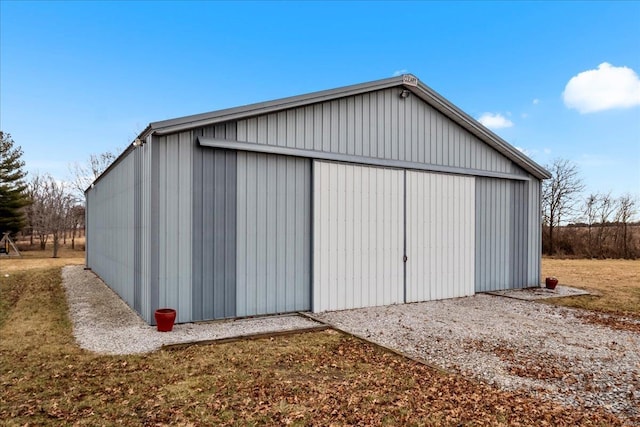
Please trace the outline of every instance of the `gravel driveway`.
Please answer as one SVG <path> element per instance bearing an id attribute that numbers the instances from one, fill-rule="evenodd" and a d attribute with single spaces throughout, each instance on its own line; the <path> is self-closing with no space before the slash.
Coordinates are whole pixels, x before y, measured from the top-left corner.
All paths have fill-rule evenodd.
<path id="1" fill-rule="evenodd" d="M 80 347 L 94 352 L 113 355 L 122 354 L 144 353 L 160 349 L 164 345 L 168 345 L 246 336 L 275 333 L 320 327 L 324 325 L 299 315 L 286 315 L 223 321 L 177 324 L 171 332 L 158 332 L 156 327 L 149 325 L 132 310 L 125 302 L 90 271 L 85 271 L 82 266 L 65 266 L 62 271 L 63 283 L 69 307 L 69 311 L 73 326 L 73 334 Z"/>
<path id="2" fill-rule="evenodd" d="M 434 365 L 488 382 L 506 389 L 526 389 L 538 396 L 573 406 L 590 407 L 601 406 L 632 423 L 640 425 L 640 333 L 614 329 L 587 321 L 589 312 L 479 293 L 473 297 L 390 306 L 322 313 L 313 316 L 340 329 Z M 640 322 L 628 319 L 623 320 L 634 329 Z"/>
<path id="3" fill-rule="evenodd" d="M 488 382 L 506 389 L 525 389 L 538 396 L 565 404 L 583 407 L 602 406 L 633 424 L 640 424 L 640 320 L 621 319 L 632 331 L 614 329 L 594 323 L 593 313 L 480 293 L 474 297 L 314 314 L 314 317 L 337 328 L 434 365 Z M 115 354 L 149 352 L 168 344 L 308 328 L 320 325 L 305 317 L 295 315 L 277 316 L 231 321 L 178 324 L 171 333 L 158 332 L 139 317 L 95 275 L 79 266 L 68 266 L 63 269 L 63 280 L 76 339 L 81 347 L 97 352 Z"/>

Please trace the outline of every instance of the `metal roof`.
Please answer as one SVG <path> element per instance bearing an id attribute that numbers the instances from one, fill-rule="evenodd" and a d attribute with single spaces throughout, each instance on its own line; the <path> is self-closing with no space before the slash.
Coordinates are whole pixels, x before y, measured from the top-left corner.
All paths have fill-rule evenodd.
<path id="1" fill-rule="evenodd" d="M 493 148 L 538 179 L 549 179 L 551 175 L 547 170 L 447 100 L 410 73 L 399 76 L 348 86 L 232 108 L 220 110 L 150 123 L 136 139 L 144 139 L 151 134 L 163 135 L 209 125 L 241 119 L 332 100 L 336 99 L 389 88 L 402 86 Z M 127 153 L 131 148 L 130 146 L 121 156 Z"/>

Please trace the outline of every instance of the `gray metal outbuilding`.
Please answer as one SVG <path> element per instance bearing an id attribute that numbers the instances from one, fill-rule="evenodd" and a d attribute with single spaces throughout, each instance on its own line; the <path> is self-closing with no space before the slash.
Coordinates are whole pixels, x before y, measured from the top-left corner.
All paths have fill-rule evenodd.
<path id="1" fill-rule="evenodd" d="M 407 75 L 226 110 L 151 123 L 87 191 L 87 265 L 147 321 L 153 323 L 153 311 L 160 307 L 176 308 L 181 322 L 303 311 L 321 311 L 457 297 L 486 291 L 536 286 L 540 283 L 541 231 L 540 200 L 541 180 L 550 177 L 547 171 L 414 77 Z"/>

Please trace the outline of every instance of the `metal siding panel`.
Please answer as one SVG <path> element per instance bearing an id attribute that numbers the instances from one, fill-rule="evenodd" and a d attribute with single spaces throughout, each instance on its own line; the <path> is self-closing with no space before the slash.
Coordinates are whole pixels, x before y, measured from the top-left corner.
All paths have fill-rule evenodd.
<path id="1" fill-rule="evenodd" d="M 370 157 L 370 148 L 372 144 L 370 135 L 371 127 L 371 118 L 370 111 L 371 107 L 370 98 L 370 94 L 364 94 L 360 97 L 355 98 L 358 99 L 362 99 L 362 107 L 358 114 L 362 116 L 362 138 L 359 143 L 361 146 L 360 151 L 362 156 Z"/>
<path id="2" fill-rule="evenodd" d="M 275 163 L 272 167 L 274 177 L 273 188 L 277 191 L 272 199 L 274 203 L 271 209 L 275 217 L 271 222 L 276 227 L 271 227 L 273 248 L 271 249 L 273 259 L 268 263 L 273 266 L 273 285 L 276 291 L 272 294 L 273 299 L 268 305 L 276 307 L 275 312 L 286 312 L 288 294 L 286 290 L 286 283 L 292 281 L 289 275 L 290 268 L 294 263 L 287 263 L 286 260 L 291 260 L 295 258 L 290 250 L 294 247 L 287 245 L 287 224 L 295 220 L 295 205 L 292 198 L 289 194 L 294 194 L 295 190 L 288 189 L 291 180 L 295 180 L 295 172 L 291 177 L 287 176 L 290 168 L 289 159 L 282 157 L 277 157 L 272 159 Z"/>
<path id="3" fill-rule="evenodd" d="M 191 320 L 192 294 L 192 281 L 191 276 L 192 260 L 191 256 L 192 240 L 192 169 L 192 151 L 195 145 L 191 131 L 159 138 L 157 146 L 159 153 L 159 208 L 158 212 L 159 222 L 159 294 L 158 305 L 175 308 L 178 313 L 177 322 L 186 322 Z"/>
<path id="4" fill-rule="evenodd" d="M 376 134 L 377 147 L 375 156 L 381 158 L 387 158 L 387 153 L 385 150 L 385 115 L 384 92 L 376 93 L 376 116 L 374 120 L 377 125 Z"/>
<path id="5" fill-rule="evenodd" d="M 238 239 L 237 254 L 237 284 L 236 315 L 241 316 L 267 314 L 305 310 L 309 310 L 310 267 L 309 250 L 302 250 L 297 255 L 293 250 L 310 246 L 309 223 L 308 219 L 310 198 L 304 188 L 310 186 L 310 160 L 252 153 L 238 153 L 237 230 Z M 302 192 L 297 188 L 302 185 Z"/>
<path id="6" fill-rule="evenodd" d="M 225 192 L 225 240 L 224 244 L 225 274 L 224 282 L 225 292 L 225 303 L 223 317 L 234 317 L 236 314 L 236 235 L 237 205 L 236 201 L 237 193 L 237 153 L 228 151 L 223 154 L 225 154 L 225 170 L 226 174 L 225 179 L 226 183 Z"/>
<path id="7" fill-rule="evenodd" d="M 149 320 L 155 322 L 153 315 L 154 310 L 159 307 L 160 289 L 159 283 L 160 265 L 160 245 L 159 243 L 160 225 L 160 159 L 159 138 L 151 137 L 143 147 L 150 152 L 148 156 L 149 161 L 148 165 L 150 178 L 149 181 L 149 210 L 146 215 L 150 224 L 148 232 L 149 249 L 147 252 L 149 255 L 149 303 L 147 309 L 147 315 Z"/>
<path id="8" fill-rule="evenodd" d="M 390 124 L 389 128 L 390 132 L 390 143 L 392 148 L 393 158 L 398 159 L 402 158 L 404 155 L 403 147 L 400 146 L 399 137 L 401 130 L 401 124 L 399 119 L 400 109 L 400 102 L 404 103 L 395 90 L 388 91 L 388 95 L 390 102 Z"/>
<path id="9" fill-rule="evenodd" d="M 134 268 L 134 302 L 133 307 L 139 314 L 142 310 L 142 264 L 141 260 L 142 240 L 142 213 L 141 209 L 142 203 L 142 168 L 143 154 L 142 150 L 136 150 L 133 152 L 134 162 L 134 225 L 133 246 Z"/>
<path id="10" fill-rule="evenodd" d="M 320 151 L 324 151 L 324 137 L 323 139 L 324 131 L 324 104 L 317 104 L 312 107 L 313 109 L 313 117 L 314 121 L 313 128 L 313 146 L 314 150 Z"/>
<path id="11" fill-rule="evenodd" d="M 363 152 L 370 157 L 377 157 L 378 136 L 377 131 L 377 98 L 376 93 L 371 93 L 367 95 L 367 100 L 369 107 L 365 112 L 369 114 L 365 118 L 369 123 L 367 131 L 369 138 L 364 140 L 365 147 Z"/>
<path id="12" fill-rule="evenodd" d="M 203 306 L 204 304 L 203 291 L 203 282 L 204 284 L 203 270 L 206 263 L 204 260 L 205 247 L 204 226 L 205 183 L 203 167 L 204 157 L 213 150 L 196 149 L 193 156 L 192 165 L 193 197 L 192 201 L 193 205 L 192 211 L 193 215 L 192 222 L 193 231 L 192 244 L 192 295 L 191 306 L 192 320 L 204 320 Z"/>
<path id="13" fill-rule="evenodd" d="M 486 198 L 484 194 L 485 187 L 485 183 L 481 178 L 476 178 L 476 208 L 475 212 L 476 232 L 476 248 L 475 261 L 476 265 L 475 270 L 475 291 L 480 292 L 485 291 L 486 282 L 487 282 L 485 275 L 486 271 L 485 265 L 487 256 L 484 246 L 486 242 L 485 234 L 486 226 L 485 222 L 487 209 L 486 204 Z"/>
<path id="14" fill-rule="evenodd" d="M 248 141 L 247 125 L 247 121 L 245 120 L 240 120 L 236 122 L 237 130 L 237 139 L 243 141 Z"/>
<path id="15" fill-rule="evenodd" d="M 314 114 L 314 106 L 308 106 L 304 108 L 304 133 L 305 149 L 313 150 L 315 148 L 314 143 L 315 120 L 316 118 Z"/>
<path id="16" fill-rule="evenodd" d="M 338 152 L 343 153 L 347 153 L 347 115 L 346 98 L 338 99 L 336 110 L 336 114 L 337 118 L 335 123 L 332 125 L 338 130 Z"/>
<path id="17" fill-rule="evenodd" d="M 321 122 L 322 124 L 319 137 L 320 141 L 321 151 L 332 151 L 331 142 L 331 105 L 328 103 L 324 103 L 319 107 L 321 108 L 322 118 Z"/>
<path id="18" fill-rule="evenodd" d="M 250 118 L 246 120 L 247 128 L 247 141 L 257 143 L 258 141 L 258 129 L 259 127 L 257 118 Z"/>
<path id="19" fill-rule="evenodd" d="M 135 197 L 139 190 L 139 181 L 135 171 L 137 160 L 136 151 L 132 151 L 125 157 L 87 193 L 88 230 L 87 234 L 88 266 L 131 307 L 140 311 L 140 296 L 135 289 L 138 284 L 139 268 L 135 254 L 136 245 L 134 241 L 137 234 L 136 201 Z"/>
<path id="20" fill-rule="evenodd" d="M 526 194 L 528 186 L 526 182 L 504 180 L 488 178 L 477 178 L 477 187 L 478 207 L 476 214 L 477 239 L 476 244 L 476 291 L 480 292 L 528 286 L 533 286 L 530 281 L 531 263 L 535 264 L 535 257 L 530 256 L 531 242 L 531 223 L 529 219 L 529 195 Z"/>
<path id="21" fill-rule="evenodd" d="M 303 197 L 303 203 L 304 207 L 302 216 L 297 216 L 298 225 L 296 229 L 303 231 L 296 234 L 297 240 L 297 249 L 296 254 L 298 259 L 296 264 L 300 275 L 296 279 L 296 283 L 307 283 L 307 286 L 297 287 L 298 291 L 296 301 L 296 306 L 305 306 L 311 309 L 312 263 L 312 247 L 309 241 L 312 237 L 312 210 L 311 201 L 313 178 L 311 167 L 311 161 L 297 161 L 297 169 L 302 171 L 301 176 L 305 177 L 303 181 L 297 181 L 299 196 Z"/>
<path id="22" fill-rule="evenodd" d="M 161 256 L 161 263 L 164 267 L 164 273 L 160 281 L 161 291 L 164 290 L 164 298 L 160 300 L 163 306 L 178 309 L 179 301 L 179 261 L 177 243 L 179 239 L 179 230 L 177 226 L 180 208 L 178 200 L 179 188 L 178 168 L 176 162 L 179 156 L 178 135 L 168 135 L 161 154 L 161 163 L 164 167 L 160 174 L 164 176 L 161 189 L 161 199 L 163 215 L 160 246 L 164 257 Z"/>
<path id="23" fill-rule="evenodd" d="M 364 155 L 363 154 L 363 97 L 355 97 L 353 100 L 353 124 L 354 128 L 353 133 L 353 154 L 360 156 Z"/>
<path id="24" fill-rule="evenodd" d="M 527 227 L 528 232 L 527 237 L 528 241 L 527 278 L 527 282 L 528 286 L 538 286 L 541 282 L 540 262 L 541 260 L 541 222 L 540 197 L 540 181 L 536 180 L 532 180 L 528 182 L 527 189 L 528 210 Z"/>
<path id="25" fill-rule="evenodd" d="M 312 143 L 306 139 L 305 130 L 307 123 L 307 111 L 308 107 L 295 110 L 291 110 L 295 117 L 290 124 L 292 127 L 293 136 L 292 136 L 290 141 L 288 140 L 288 144 L 292 144 L 291 146 L 296 147 L 296 141 L 306 149 L 312 149 L 312 146 L 306 145 Z"/>
<path id="26" fill-rule="evenodd" d="M 237 208 L 237 220 L 236 224 L 237 228 L 236 265 L 236 315 L 242 316 L 248 305 L 247 285 L 249 274 L 248 270 L 250 254 L 252 249 L 249 245 L 247 237 L 252 231 L 249 227 L 254 225 L 248 223 L 247 216 L 247 202 L 250 190 L 247 182 L 249 178 L 249 166 L 246 152 L 239 152 L 237 155 L 237 194 L 236 198 Z"/>
<path id="27" fill-rule="evenodd" d="M 322 137 L 329 137 L 329 151 L 340 153 L 339 128 L 339 100 L 334 100 L 329 102 L 328 109 L 329 107 L 329 133 Z"/>
<path id="28" fill-rule="evenodd" d="M 424 122 L 421 118 L 419 114 L 419 104 L 411 102 L 410 105 L 411 117 L 410 121 L 406 124 L 407 128 L 411 130 L 412 134 L 411 139 L 411 147 L 409 159 L 413 161 L 419 162 L 419 150 L 421 143 L 423 143 Z M 407 117 L 407 121 L 409 120 Z"/>
<path id="29" fill-rule="evenodd" d="M 296 141 L 300 141 L 302 147 L 304 144 L 302 139 L 298 139 L 297 131 L 297 118 L 298 112 L 304 112 L 304 108 L 301 108 L 297 110 L 294 109 L 286 111 L 286 117 L 285 121 L 286 125 L 286 135 L 284 141 L 288 147 L 296 147 Z M 305 123 L 301 119 L 300 122 Z"/>
<path id="30" fill-rule="evenodd" d="M 265 239 L 264 243 L 265 247 L 264 261 L 265 279 L 265 285 L 263 297 L 264 301 L 263 312 L 269 310 L 273 312 L 277 312 L 277 280 L 276 271 L 278 256 L 278 249 L 279 243 L 276 238 L 280 237 L 277 233 L 277 220 L 279 211 L 277 203 L 278 193 L 281 193 L 277 179 L 278 166 L 277 163 L 278 158 L 273 156 L 267 156 L 265 159 L 266 164 L 265 171 L 266 179 L 259 189 L 266 195 L 265 223 L 265 228 L 264 233 Z M 269 309 L 266 307 L 274 307 Z"/>
<path id="31" fill-rule="evenodd" d="M 285 146 L 287 145 L 287 115 L 286 111 L 281 111 L 276 114 L 275 112 L 277 125 L 276 126 L 276 145 Z"/>
<path id="32" fill-rule="evenodd" d="M 202 156 L 202 203 L 200 216 L 202 221 L 201 230 L 202 228 L 201 245 L 194 255 L 201 259 L 201 277 L 200 294 L 195 296 L 196 303 L 201 306 L 202 320 L 212 319 L 216 318 L 215 300 L 215 290 L 218 283 L 216 279 L 216 271 L 214 263 L 219 251 L 215 244 L 218 231 L 215 226 L 215 221 L 218 216 L 216 204 L 217 197 L 216 190 L 216 164 L 217 150 L 201 150 Z"/>
<path id="33" fill-rule="evenodd" d="M 268 232 L 267 222 L 269 214 L 267 210 L 267 192 L 266 185 L 268 173 L 267 162 L 267 155 L 255 155 L 256 159 L 256 173 L 254 182 L 250 181 L 248 182 L 256 187 L 255 204 L 255 213 L 260 212 L 263 214 L 254 216 L 256 224 L 256 232 L 254 237 L 256 242 L 255 265 L 256 263 L 256 275 L 254 279 L 252 290 L 255 295 L 255 312 L 246 314 L 262 314 L 266 313 L 267 263 L 267 230 Z"/>
<path id="34" fill-rule="evenodd" d="M 399 152 L 399 158 L 405 160 L 411 159 L 411 152 L 413 140 L 412 135 L 412 127 L 407 125 L 410 123 L 411 116 L 410 102 L 406 102 L 406 100 L 399 97 L 398 109 L 396 118 L 397 134 L 397 141 Z"/>
<path id="35" fill-rule="evenodd" d="M 234 129 L 241 141 L 336 153 L 345 153 L 392 160 L 402 159 L 444 166 L 483 169 L 495 172 L 525 174 L 511 161 L 416 96 L 411 96 L 405 99 L 399 97 L 397 87 L 381 90 L 284 111 L 265 114 L 256 118 L 240 120 Z M 232 121 L 226 126 L 234 126 Z"/>
<path id="36" fill-rule="evenodd" d="M 398 170 L 358 166 L 316 161 L 314 165 L 314 215 L 314 249 L 313 310 L 317 312 L 330 310 L 399 303 L 403 300 L 402 276 L 403 214 L 401 199 L 403 193 L 401 177 L 403 172 Z"/>
<path id="37" fill-rule="evenodd" d="M 278 157 L 276 166 L 279 177 L 278 182 L 279 195 L 278 199 L 280 203 L 277 208 L 278 236 L 277 242 L 278 246 L 277 251 L 279 258 L 275 261 L 279 269 L 276 279 L 277 293 L 275 303 L 277 312 L 295 311 L 295 306 L 288 303 L 289 295 L 295 297 L 296 292 L 295 281 L 295 271 L 297 267 L 295 252 L 297 227 L 296 217 L 300 214 L 296 213 L 296 202 L 297 197 L 296 186 L 296 158 Z M 287 292 L 287 285 L 291 286 L 292 292 Z M 293 225 L 287 228 L 287 224 Z"/>
<path id="38" fill-rule="evenodd" d="M 263 144 L 267 143 L 268 116 L 258 116 L 253 124 L 256 128 L 255 135 L 257 143 L 261 143 Z M 251 119 L 249 119 L 248 123 L 251 123 Z"/>
<path id="39" fill-rule="evenodd" d="M 383 154 L 384 158 L 397 159 L 397 147 L 393 147 L 393 143 L 392 136 L 394 130 L 393 126 L 392 117 L 392 100 L 390 95 L 387 91 L 383 91 L 381 94 L 384 100 L 383 107 L 384 119 L 383 124 L 384 122 L 384 149 Z"/>
<path id="40" fill-rule="evenodd" d="M 266 139 L 264 142 L 269 145 L 273 145 L 276 146 L 280 145 L 280 141 L 278 138 L 278 113 L 274 113 L 266 116 Z"/>
<path id="41" fill-rule="evenodd" d="M 513 287 L 521 288 L 526 286 L 526 275 L 523 263 L 527 249 L 523 235 L 526 225 L 523 214 L 525 208 L 523 194 L 524 182 L 511 182 L 512 201 L 513 211 L 511 217 L 511 226 L 513 233 L 513 237 L 511 243 L 512 264 L 511 279 L 511 283 Z"/>
<path id="42" fill-rule="evenodd" d="M 178 166 L 178 182 L 179 186 L 178 195 L 178 242 L 177 246 L 178 252 L 178 315 L 176 321 L 181 322 L 191 321 L 192 283 L 191 275 L 192 271 L 192 199 L 193 193 L 192 170 L 192 153 L 195 148 L 194 138 L 191 132 L 184 132 L 179 134 L 177 168 Z"/>
<path id="43" fill-rule="evenodd" d="M 225 267 L 225 254 L 226 249 L 225 244 L 226 238 L 225 227 L 226 201 L 225 195 L 227 191 L 226 174 L 226 164 L 225 153 L 217 150 L 213 152 L 212 166 L 213 172 L 213 180 L 207 183 L 213 187 L 213 194 L 210 195 L 212 208 L 208 213 L 211 218 L 211 228 L 206 231 L 212 234 L 211 244 L 212 254 L 211 258 L 206 261 L 213 267 L 212 276 L 212 282 L 207 284 L 212 288 L 210 297 L 207 301 L 210 305 L 208 313 L 208 318 L 219 318 L 224 317 L 225 311 L 225 278 L 226 274 Z"/>

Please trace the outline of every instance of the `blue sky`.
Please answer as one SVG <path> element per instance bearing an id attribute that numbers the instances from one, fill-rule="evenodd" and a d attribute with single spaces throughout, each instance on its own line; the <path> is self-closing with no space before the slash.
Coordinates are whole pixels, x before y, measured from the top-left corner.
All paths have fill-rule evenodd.
<path id="1" fill-rule="evenodd" d="M 640 2 L 327 2 L 226 3 L 216 2 L 20 2 L 4 0 L 0 2 L 0 128 L 22 146 L 28 171 L 49 172 L 61 180 L 69 177 L 68 164 L 86 161 L 90 154 L 123 149 L 150 122 L 380 79 L 402 72 L 411 73 L 544 166 L 558 157 L 576 162 L 589 192 L 612 192 L 614 196 L 630 193 L 640 195 Z"/>

